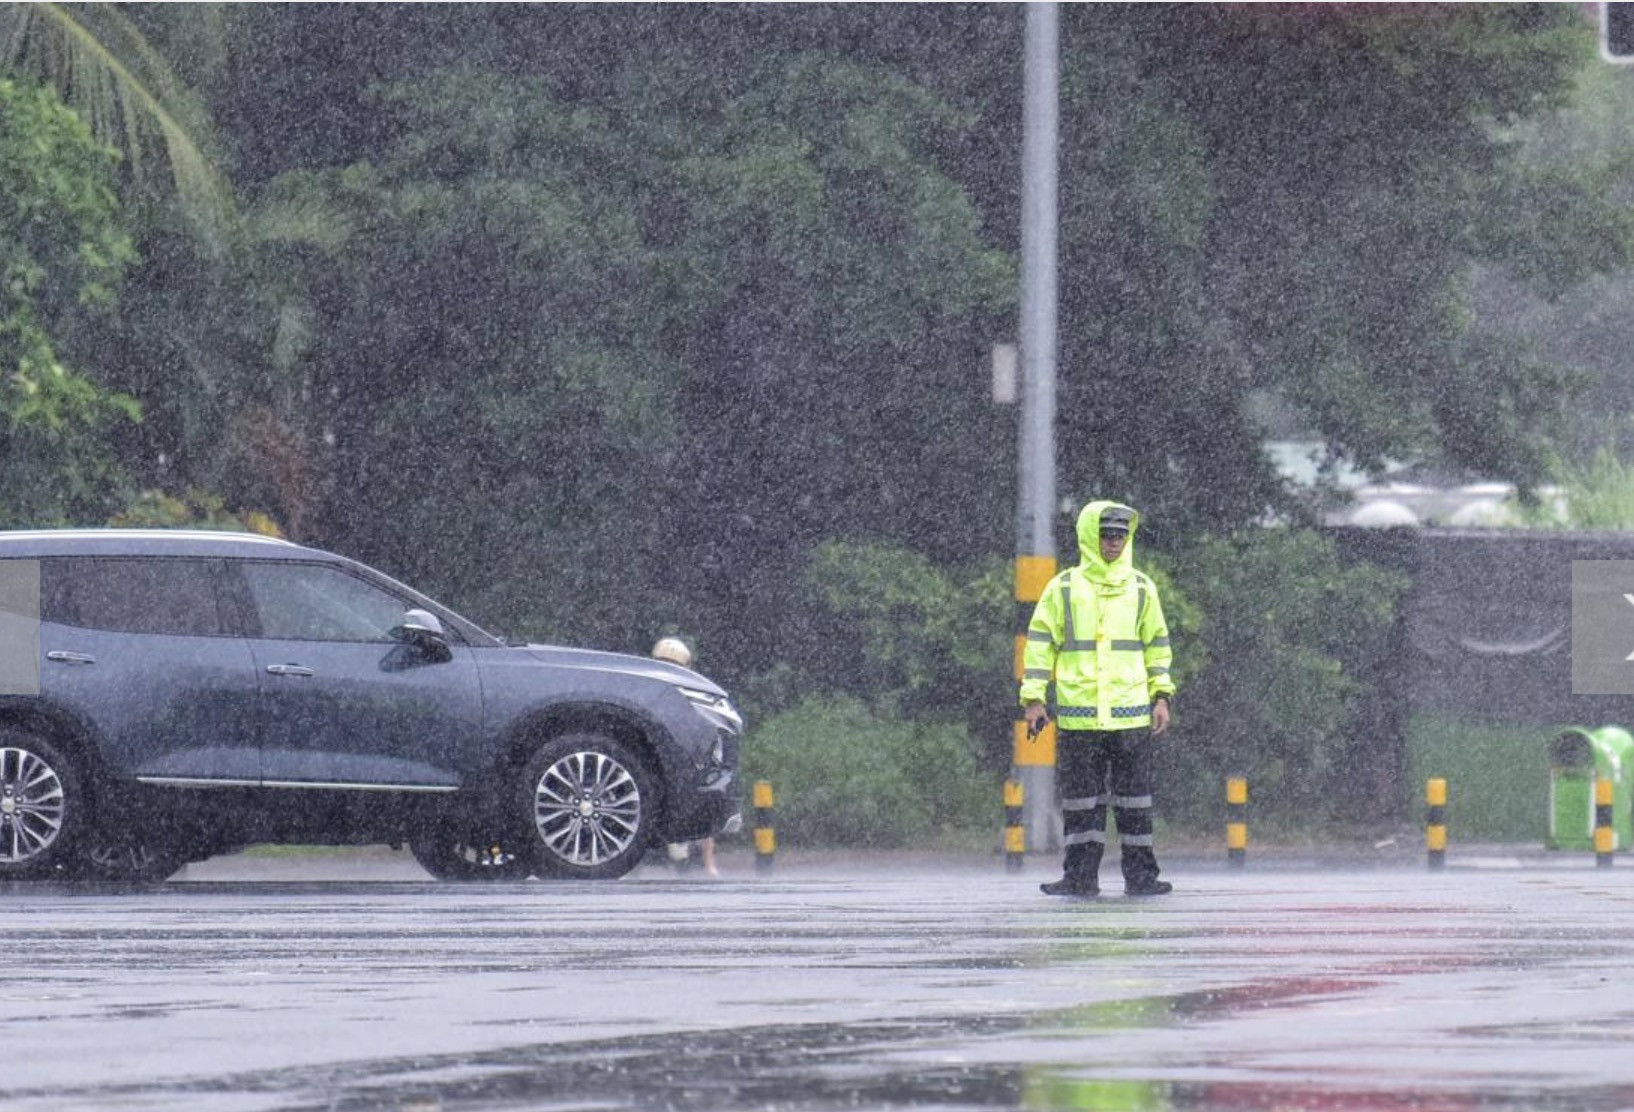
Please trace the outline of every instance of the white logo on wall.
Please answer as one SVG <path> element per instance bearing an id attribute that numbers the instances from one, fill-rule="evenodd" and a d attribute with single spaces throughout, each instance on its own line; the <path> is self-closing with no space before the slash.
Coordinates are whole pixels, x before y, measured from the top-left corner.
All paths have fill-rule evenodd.
<path id="1" fill-rule="evenodd" d="M 1634 652 L 1630 651 L 1634 598 L 1634 560 L 1572 560 L 1571 565 L 1571 637 L 1570 654 L 1571 688 L 1574 695 L 1634 695 Z"/>

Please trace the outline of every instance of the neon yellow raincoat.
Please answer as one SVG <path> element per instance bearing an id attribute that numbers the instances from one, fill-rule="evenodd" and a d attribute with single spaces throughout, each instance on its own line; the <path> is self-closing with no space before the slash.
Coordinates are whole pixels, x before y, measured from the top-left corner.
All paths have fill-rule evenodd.
<path id="1" fill-rule="evenodd" d="M 1149 727 L 1153 702 L 1176 691 L 1169 674 L 1172 657 L 1169 633 L 1154 582 L 1133 567 L 1133 549 L 1140 516 L 1131 508 L 1108 500 L 1088 503 L 1076 520 L 1081 562 L 1059 573 L 1045 588 L 1031 618 L 1026 641 L 1020 699 L 1022 705 L 1044 701 L 1052 679 L 1055 685 L 1057 725 L 1062 730 L 1121 730 Z M 1102 514 L 1110 509 L 1129 519 L 1129 538 L 1116 560 L 1109 564 L 1101 557 L 1099 533 Z"/>

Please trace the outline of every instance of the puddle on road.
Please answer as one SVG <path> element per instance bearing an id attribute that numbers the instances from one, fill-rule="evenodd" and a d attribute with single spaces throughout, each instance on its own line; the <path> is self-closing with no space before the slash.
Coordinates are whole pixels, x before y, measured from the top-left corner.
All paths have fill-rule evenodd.
<path id="1" fill-rule="evenodd" d="M 668 1112 L 731 1112 L 758 1109 L 798 1112 L 886 1109 L 1184 1112 L 1188 1110 L 1299 1110 L 1307 1112 L 1599 1111 L 1634 1107 L 1634 1087 L 1592 1089 L 1406 1090 L 1381 1077 L 1372 1088 L 1355 1079 L 1182 1081 L 1130 1079 L 1127 1068 L 1101 1071 L 1090 1061 L 1019 1066 L 1013 1063 L 947 1061 L 974 1045 L 998 1057 L 1005 1041 L 1021 1040 L 1034 1049 L 1057 1032 L 1089 1028 L 1136 1030 L 1193 1022 L 1249 1008 L 1297 1007 L 1309 999 L 1364 987 L 1361 982 L 1291 978 L 1262 985 L 1115 1002 L 1101 1008 L 1000 1016 L 960 1016 L 852 1023 L 792 1024 L 715 1031 L 651 1034 L 576 1043 L 528 1046 L 468 1055 L 442 1055 L 348 1063 L 313 1069 L 258 1072 L 176 1085 L 111 1086 L 49 1093 L 64 1106 L 204 1108 L 229 1105 L 308 1112 L 511 1110 L 662 1109 Z M 897 1056 L 943 1054 L 941 1062 L 916 1063 Z M 47 1094 L 11 1092 L 7 1098 L 45 1098 Z"/>

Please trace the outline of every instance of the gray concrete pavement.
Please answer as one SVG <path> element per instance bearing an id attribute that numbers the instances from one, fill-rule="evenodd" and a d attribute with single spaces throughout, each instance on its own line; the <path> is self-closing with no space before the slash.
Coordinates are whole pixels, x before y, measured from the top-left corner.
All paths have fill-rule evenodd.
<path id="1" fill-rule="evenodd" d="M 0 892 L 6 970 L 0 995 L 0 1106 L 7 1109 L 590 1108 L 1189 1108 L 1634 1108 L 1633 870 L 1491 846 L 1438 872 L 1398 865 L 1339 868 L 1255 860 L 1238 872 L 1213 856 L 1169 859 L 1174 896 L 1126 899 L 1109 869 L 1102 899 L 1062 902 L 1036 892 L 1053 871 L 1035 859 L 1022 874 L 1006 874 L 997 860 L 788 857 L 771 876 L 756 876 L 746 855 L 728 856 L 719 882 L 648 868 L 616 884 L 453 886 L 429 882 L 399 853 L 224 858 L 191 868 L 186 880 L 144 890 L 17 885 Z"/>

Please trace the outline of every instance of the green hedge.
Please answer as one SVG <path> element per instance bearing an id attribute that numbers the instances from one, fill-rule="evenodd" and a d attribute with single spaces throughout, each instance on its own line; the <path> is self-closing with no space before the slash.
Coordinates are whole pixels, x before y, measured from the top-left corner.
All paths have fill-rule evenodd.
<path id="1" fill-rule="evenodd" d="M 1496 726 L 1421 715 L 1413 717 L 1408 728 L 1409 814 L 1423 814 L 1426 780 L 1437 777 L 1448 780 L 1448 836 L 1451 841 L 1541 842 L 1546 836 L 1549 774 L 1548 744 L 1555 732 L 1552 728 Z"/>
<path id="2" fill-rule="evenodd" d="M 755 727 L 744 740 L 744 781 L 769 780 L 776 794 L 776 828 L 780 844 L 884 848 L 967 842 L 982 835 L 996 840 L 1002 823 L 1001 777 L 978 770 L 977 746 L 962 724 L 918 722 L 878 716 L 859 700 L 843 697 L 813 697 Z"/>

